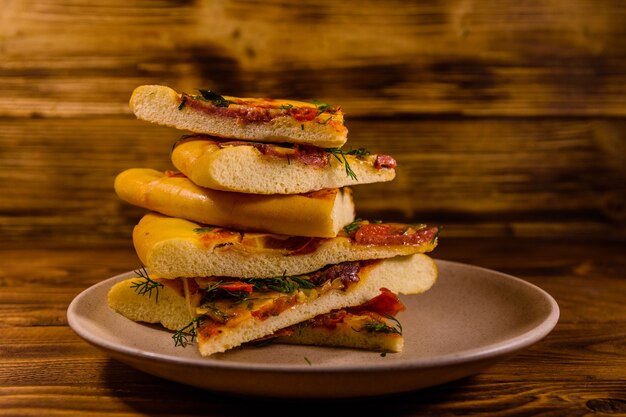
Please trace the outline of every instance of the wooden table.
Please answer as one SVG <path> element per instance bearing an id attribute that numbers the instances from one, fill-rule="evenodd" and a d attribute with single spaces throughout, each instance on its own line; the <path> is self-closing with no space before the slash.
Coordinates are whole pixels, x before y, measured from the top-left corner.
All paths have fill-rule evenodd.
<path id="1" fill-rule="evenodd" d="M 294 409 L 303 407 L 309 412 L 350 408 L 351 415 L 379 413 L 383 415 L 460 415 L 483 412 L 495 415 L 605 415 L 626 413 L 626 310 L 623 303 L 626 290 L 626 262 L 623 245 L 611 243 L 524 239 L 454 239 L 443 240 L 436 252 L 438 258 L 476 264 L 513 274 L 541 287 L 554 296 L 561 309 L 561 318 L 553 332 L 537 344 L 477 375 L 441 386 L 388 398 L 342 401 L 296 401 L 231 397 L 198 390 L 150 376 L 111 359 L 75 335 L 67 325 L 65 313 L 68 303 L 83 289 L 109 276 L 136 268 L 137 260 L 128 241 L 85 245 L 3 245 L 0 254 L 3 261 L 0 292 L 0 356 L 0 415 L 94 416 L 179 415 L 244 416 L 259 412 L 263 415 L 291 415 Z"/>
<path id="2" fill-rule="evenodd" d="M 520 2 L 477 0 L 422 2 L 296 1 L 155 1 L 3 0 L 0 9 L 0 415 L 64 416 L 207 415 L 212 416 L 326 414 L 347 410 L 350 415 L 626 415 L 626 42 L 623 3 L 613 0 L 535 0 Z M 385 398 L 350 401 L 293 401 L 227 397 L 154 378 L 111 359 L 77 337 L 67 325 L 66 308 L 78 293 L 101 280 L 139 267 L 129 236 L 142 211 L 120 201 L 111 189 L 115 175 L 132 166 L 171 170 L 168 151 L 182 132 L 137 121 L 126 104 L 133 88 L 141 84 L 165 84 L 189 93 L 200 87 L 231 95 L 317 98 L 343 107 L 350 132 L 348 146 L 391 154 L 398 159 L 398 176 L 391 183 L 354 187 L 358 215 L 365 218 L 444 225 L 436 257 L 482 266 L 515 275 L 547 290 L 559 303 L 562 316 L 554 331 L 541 342 L 478 375 L 431 389 Z"/>

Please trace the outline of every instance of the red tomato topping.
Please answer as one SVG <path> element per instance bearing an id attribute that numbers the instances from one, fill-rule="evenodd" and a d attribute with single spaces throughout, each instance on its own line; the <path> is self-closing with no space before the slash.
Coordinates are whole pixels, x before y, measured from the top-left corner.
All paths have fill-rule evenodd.
<path id="1" fill-rule="evenodd" d="M 422 228 L 401 224 L 362 224 L 354 236 L 355 241 L 360 244 L 387 245 L 416 245 L 431 241 L 437 235 L 438 227 L 426 227 Z"/>
<path id="2" fill-rule="evenodd" d="M 396 295 L 386 288 L 381 288 L 381 294 L 370 300 L 358 306 L 353 307 L 346 309 L 353 314 L 361 314 L 365 312 L 374 312 L 383 315 L 389 315 L 393 316 L 406 308 Z"/>
<path id="3" fill-rule="evenodd" d="M 312 121 L 317 117 L 320 112 L 317 108 L 303 107 L 294 107 L 287 112 L 296 120 L 299 121 Z"/>
<path id="4" fill-rule="evenodd" d="M 232 292 L 243 292 L 252 293 L 254 285 L 252 284 L 246 283 L 239 281 L 230 281 L 232 282 L 221 283 L 218 288 Z"/>

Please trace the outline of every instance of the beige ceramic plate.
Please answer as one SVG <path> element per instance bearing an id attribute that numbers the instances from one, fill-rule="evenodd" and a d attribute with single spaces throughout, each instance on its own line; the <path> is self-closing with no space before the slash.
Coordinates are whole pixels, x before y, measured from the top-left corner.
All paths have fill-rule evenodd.
<path id="1" fill-rule="evenodd" d="M 238 394 L 283 397 L 353 397 L 398 393 L 436 385 L 474 374 L 502 359 L 540 340 L 552 330 L 558 320 L 559 310 L 557 304 L 549 294 L 525 281 L 497 272 L 473 266 L 445 261 L 437 261 L 440 271 L 439 280 L 431 290 L 421 295 L 401 297 L 408 309 L 399 315 L 405 338 L 405 349 L 401 354 L 383 354 L 347 349 L 302 346 L 272 345 L 242 348 L 203 359 L 193 345 L 184 348 L 174 347 L 170 333 L 155 326 L 135 323 L 110 310 L 106 302 L 107 291 L 115 282 L 135 275 L 131 272 L 108 279 L 86 290 L 74 299 L 68 310 L 69 324 L 78 335 L 115 358 L 145 372 L 171 380 L 211 390 Z"/>

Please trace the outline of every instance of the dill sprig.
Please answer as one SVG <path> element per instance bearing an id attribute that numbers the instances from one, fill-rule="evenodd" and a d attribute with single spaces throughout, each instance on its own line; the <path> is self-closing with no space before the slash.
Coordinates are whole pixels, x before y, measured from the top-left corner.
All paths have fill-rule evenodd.
<path id="1" fill-rule="evenodd" d="M 151 298 L 152 292 L 155 291 L 155 299 L 158 304 L 159 289 L 165 287 L 162 283 L 155 281 L 150 278 L 148 273 L 146 269 L 142 265 L 141 269 L 134 271 L 138 278 L 142 278 L 142 281 L 131 281 L 131 288 L 139 295 L 145 295 L 147 294 L 149 298 Z"/>
<path id="2" fill-rule="evenodd" d="M 223 281 L 219 280 L 211 283 L 206 288 L 202 289 L 204 295 L 201 304 L 205 304 L 213 301 L 216 299 L 219 292 L 230 297 L 235 299 L 235 304 L 239 304 L 244 302 L 249 299 L 250 293 L 246 291 L 234 291 L 221 288 Z"/>
<path id="3" fill-rule="evenodd" d="M 346 157 L 347 155 L 351 155 L 359 157 L 365 156 L 371 154 L 368 150 L 364 148 L 352 149 L 348 151 L 345 151 L 339 148 L 328 148 L 324 149 L 332 155 L 341 163 L 345 166 L 346 175 L 352 179 L 358 182 L 358 178 L 352 169 Z"/>
<path id="4" fill-rule="evenodd" d="M 206 316 L 199 316 L 194 318 L 193 318 L 191 322 L 184 327 L 176 331 L 172 336 L 176 347 L 186 347 L 190 343 L 194 342 L 197 335 L 197 327 L 200 323 L 206 319 Z"/>
<path id="5" fill-rule="evenodd" d="M 298 276 L 287 276 L 285 272 L 281 277 L 276 277 L 250 280 L 254 285 L 254 289 L 259 290 L 268 289 L 274 291 L 287 294 L 292 293 L 300 289 L 310 289 L 316 286 L 314 282 Z"/>
<path id="6" fill-rule="evenodd" d="M 402 335 L 402 326 L 400 322 L 394 317 L 390 315 L 386 314 L 385 316 L 386 318 L 395 322 L 395 326 L 390 326 L 384 323 L 380 322 L 374 322 L 366 323 L 360 330 L 365 330 L 371 332 L 376 332 L 388 334 L 392 334 L 393 333 L 397 334 Z"/>
<path id="7" fill-rule="evenodd" d="M 337 111 L 334 105 L 329 104 L 316 99 L 313 99 L 309 101 L 316 106 L 318 111 L 319 111 L 318 115 L 319 115 L 325 112 L 330 112 L 328 113 L 335 114 Z"/>

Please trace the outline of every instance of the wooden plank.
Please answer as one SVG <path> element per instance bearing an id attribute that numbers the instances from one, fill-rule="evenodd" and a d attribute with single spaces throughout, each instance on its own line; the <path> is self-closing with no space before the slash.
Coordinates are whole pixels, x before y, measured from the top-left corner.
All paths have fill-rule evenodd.
<path id="1" fill-rule="evenodd" d="M 236 398 L 198 390 L 149 376 L 105 357 L 102 353 L 80 341 L 65 328 L 25 329 L 10 329 L 5 333 L 8 340 L 0 342 L 3 350 L 9 342 L 11 347 L 0 366 L 0 411 L 7 414 L 29 415 L 37 412 L 48 415 L 85 415 L 89 413 L 96 415 L 132 415 L 136 413 L 151 415 L 175 412 L 179 415 L 249 415 L 252 411 L 288 415 L 283 408 L 277 408 L 278 403 L 269 399 L 247 398 L 245 404 Z M 605 405 L 623 406 L 626 359 L 623 353 L 626 328 L 610 324 L 598 325 L 584 330 L 577 324 L 559 325 L 551 335 L 531 348 L 472 377 L 433 389 L 399 396 L 393 401 L 383 398 L 358 401 L 351 405 L 356 412 L 371 413 L 375 410 L 391 415 L 403 414 L 419 409 L 426 413 L 472 413 L 502 410 L 515 410 L 515 414 L 535 415 L 549 412 L 582 415 Z M 322 411 L 332 404 L 327 401 L 305 402 L 308 410 Z M 279 404 L 296 404 L 282 399 Z M 201 408 L 197 401 L 199 397 L 203 398 Z"/>
<path id="2" fill-rule="evenodd" d="M 446 236 L 587 236 L 618 238 L 626 236 L 626 135 L 626 121 L 622 119 L 445 119 L 439 120 L 347 120 L 350 131 L 347 147 L 365 147 L 374 152 L 390 154 L 398 159 L 397 178 L 390 183 L 355 186 L 354 191 L 358 217 L 400 221 L 433 222 L 444 225 Z M 122 202 L 113 191 L 114 176 L 127 168 L 148 167 L 163 170 L 173 168 L 169 160 L 170 147 L 182 132 L 136 120 L 132 117 L 105 117 L 101 118 L 40 119 L 0 118 L 0 196 L 0 232 L 7 240 L 42 239 L 91 241 L 129 238 L 133 225 L 145 211 Z"/>
<path id="3" fill-rule="evenodd" d="M 353 118 L 375 115 L 427 114 L 499 115 L 514 116 L 545 115 L 626 116 L 626 32 L 624 4 L 616 0 L 567 0 L 511 2 L 494 2 L 486 0 L 429 2 L 364 2 L 347 1 L 324 4 L 310 1 L 291 3 L 280 0 L 261 2 L 240 1 L 210 2 L 123 1 L 95 2 L 25 0 L 4 2 L 0 25 L 0 86 L 0 116 L 85 116 L 129 113 L 126 104 L 130 91 L 139 84 L 164 83 L 184 91 L 207 86 L 225 94 L 323 99 L 332 103 L 340 103 Z"/>

